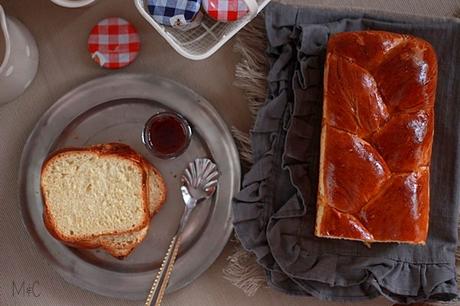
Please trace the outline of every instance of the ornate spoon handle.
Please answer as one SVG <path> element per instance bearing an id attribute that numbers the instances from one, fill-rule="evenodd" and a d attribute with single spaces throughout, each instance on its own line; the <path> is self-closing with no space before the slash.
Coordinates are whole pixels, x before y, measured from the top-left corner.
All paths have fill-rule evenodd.
<path id="1" fill-rule="evenodd" d="M 149 306 L 153 305 L 156 306 L 160 306 L 163 297 L 168 284 L 169 278 L 171 274 L 180 245 L 180 233 L 175 235 L 171 241 L 170 245 L 166 254 L 163 260 L 162 264 L 153 284 L 149 293 L 146 301 L 144 306 Z"/>
<path id="2" fill-rule="evenodd" d="M 176 235 L 173 237 L 164 259 L 146 300 L 145 306 L 158 306 L 160 305 L 168 283 L 177 255 L 181 240 L 181 235 L 187 223 L 191 213 L 199 201 L 204 200 L 212 196 L 216 189 L 218 173 L 216 166 L 208 159 L 196 159 L 194 162 L 190 163 L 182 178 L 183 185 L 181 187 L 182 196 L 185 206 Z"/>

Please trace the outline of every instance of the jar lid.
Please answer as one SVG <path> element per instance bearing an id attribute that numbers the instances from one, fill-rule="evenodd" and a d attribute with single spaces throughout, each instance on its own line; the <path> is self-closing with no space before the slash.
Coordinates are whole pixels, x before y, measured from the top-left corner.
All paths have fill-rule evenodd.
<path id="1" fill-rule="evenodd" d="M 249 8 L 243 0 L 202 0 L 202 4 L 205 11 L 210 17 L 218 21 L 225 22 L 235 21 L 245 16 L 249 12 Z"/>
<path id="2" fill-rule="evenodd" d="M 147 4 L 148 10 L 153 19 L 158 23 L 165 25 L 170 26 L 177 28 L 185 27 L 193 22 L 199 11 L 201 6 L 201 0 L 148 0 Z"/>
<path id="3" fill-rule="evenodd" d="M 91 55 L 92 59 L 102 67 L 112 69 L 116 69 L 124 67 L 134 61 L 138 54 L 140 49 L 140 39 L 137 31 L 131 23 L 120 17 L 111 17 L 101 20 L 91 31 L 88 40 L 88 49 Z"/>

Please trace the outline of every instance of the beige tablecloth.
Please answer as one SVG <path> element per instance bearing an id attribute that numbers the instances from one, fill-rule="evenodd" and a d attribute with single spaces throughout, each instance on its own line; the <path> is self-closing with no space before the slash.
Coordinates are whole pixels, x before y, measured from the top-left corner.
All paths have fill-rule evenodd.
<path id="1" fill-rule="evenodd" d="M 142 51 L 137 61 L 122 71 L 129 72 L 148 72 L 174 79 L 190 87 L 212 102 L 228 124 L 246 131 L 250 125 L 250 116 L 242 92 L 232 86 L 235 64 L 238 60 L 238 55 L 232 52 L 232 41 L 208 60 L 197 62 L 189 61 L 176 54 L 146 22 L 138 16 L 131 0 L 100 0 L 91 7 L 73 10 L 57 7 L 47 0 L 0 0 L 7 14 L 17 17 L 30 29 L 37 41 L 40 53 L 40 63 L 38 75 L 27 91 L 15 101 L 5 106 L 0 106 L 0 231 L 0 305 L 142 305 L 140 302 L 117 300 L 96 295 L 65 283 L 40 254 L 22 224 L 19 209 L 17 181 L 20 155 L 25 141 L 35 123 L 45 110 L 70 89 L 88 80 L 114 72 L 99 68 L 91 60 L 86 50 L 87 36 L 92 26 L 100 19 L 110 16 L 124 17 L 134 23 L 140 33 L 142 41 Z M 223 278 L 221 272 L 232 249 L 230 244 L 211 268 L 188 287 L 166 297 L 162 305 L 197 305 L 201 306 L 226 305 L 337 305 L 308 298 L 291 297 L 267 288 L 261 290 L 253 297 L 249 298 Z M 295 0 L 295 2 L 337 6 L 352 6 L 428 15 L 448 16 L 460 8 L 460 0 L 317 0 L 309 1 Z M 384 299 L 378 299 L 360 305 L 390 305 Z M 24 291 L 16 294 L 23 283 Z M 293 4 L 293 0 L 283 0 Z"/>

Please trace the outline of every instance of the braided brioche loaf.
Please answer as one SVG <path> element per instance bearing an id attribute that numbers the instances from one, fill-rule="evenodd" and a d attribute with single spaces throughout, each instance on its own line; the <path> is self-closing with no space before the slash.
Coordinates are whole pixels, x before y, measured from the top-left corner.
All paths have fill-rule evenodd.
<path id="1" fill-rule="evenodd" d="M 434 125 L 434 107 L 437 77 L 437 65 L 435 52 L 428 42 L 411 36 L 379 31 L 345 32 L 333 36 L 329 39 L 324 79 L 324 96 L 317 215 L 315 234 L 320 237 L 348 239 L 370 242 L 399 242 L 417 244 L 424 244 L 427 236 L 429 216 L 429 177 Z"/>

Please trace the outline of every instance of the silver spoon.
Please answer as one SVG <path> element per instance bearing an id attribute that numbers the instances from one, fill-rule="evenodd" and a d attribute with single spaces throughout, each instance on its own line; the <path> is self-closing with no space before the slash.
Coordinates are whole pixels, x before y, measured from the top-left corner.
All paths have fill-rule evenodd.
<path id="1" fill-rule="evenodd" d="M 186 225 L 192 211 L 198 203 L 212 196 L 215 191 L 217 186 L 219 173 L 215 164 L 210 160 L 206 158 L 199 158 L 191 162 L 185 170 L 181 180 L 182 182 L 181 191 L 185 206 L 185 209 L 182 215 L 179 227 L 176 233 L 172 239 L 159 271 L 148 295 L 145 304 L 147 306 L 153 305 L 158 306 L 160 305 L 167 286 L 180 245 L 181 241 L 181 235 Z"/>

